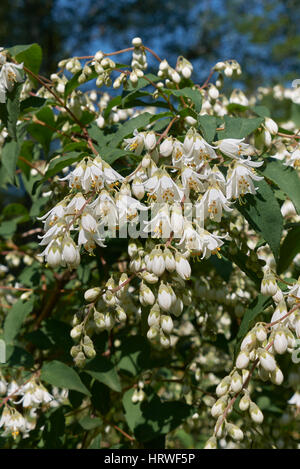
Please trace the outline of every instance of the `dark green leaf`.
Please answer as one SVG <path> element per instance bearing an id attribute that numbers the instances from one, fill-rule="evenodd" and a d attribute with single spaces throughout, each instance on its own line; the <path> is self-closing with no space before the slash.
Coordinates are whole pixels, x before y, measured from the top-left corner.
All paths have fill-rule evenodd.
<path id="1" fill-rule="evenodd" d="M 89 391 L 82 382 L 77 372 L 65 364 L 59 361 L 55 360 L 44 364 L 42 368 L 41 376 L 41 380 L 54 386 L 74 390 L 82 393 L 86 395 L 91 396 Z"/>
<path id="2" fill-rule="evenodd" d="M 87 364 L 85 368 L 85 372 L 87 373 L 95 379 L 117 392 L 121 392 L 121 384 L 120 379 L 115 368 L 113 364 L 110 360 L 105 357 L 97 356 Z"/>
<path id="3" fill-rule="evenodd" d="M 12 344 L 15 338 L 18 334 L 26 317 L 32 312 L 34 304 L 34 298 L 32 295 L 28 300 L 24 302 L 20 299 L 17 301 L 9 311 L 5 319 L 4 326 L 4 338 L 7 344 Z"/>

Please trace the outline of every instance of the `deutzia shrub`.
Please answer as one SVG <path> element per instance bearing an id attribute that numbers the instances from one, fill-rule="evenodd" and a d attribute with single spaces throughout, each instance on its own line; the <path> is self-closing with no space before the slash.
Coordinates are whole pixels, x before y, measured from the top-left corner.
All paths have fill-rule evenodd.
<path id="1" fill-rule="evenodd" d="M 222 87 L 242 74 L 240 65 L 234 59 L 216 63 L 203 84 L 193 82 L 193 65 L 181 55 L 173 65 L 144 45 L 140 38 L 134 38 L 131 47 L 108 54 L 99 50 L 94 56 L 64 58 L 49 79 L 38 74 L 42 53 L 37 44 L 0 50 L 1 185 L 2 189 L 0 282 L 2 331 L 0 347 L 1 447 L 11 448 L 127 448 L 183 448 L 187 445 L 204 448 L 298 448 L 297 417 L 300 405 L 299 341 L 300 337 L 300 293 L 299 224 L 300 202 L 299 91 L 280 88 L 260 88 L 252 97 L 236 88 L 228 96 Z"/>

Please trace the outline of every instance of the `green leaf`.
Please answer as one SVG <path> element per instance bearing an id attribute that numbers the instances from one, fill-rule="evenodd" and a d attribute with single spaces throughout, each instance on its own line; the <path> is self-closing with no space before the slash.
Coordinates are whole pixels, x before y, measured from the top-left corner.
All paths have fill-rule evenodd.
<path id="1" fill-rule="evenodd" d="M 18 159 L 19 156 L 20 146 L 19 142 L 14 140 L 10 140 L 12 141 L 6 143 L 3 147 L 2 151 L 2 155 L 1 159 L 2 163 L 6 170 L 12 182 L 13 181 L 14 181 L 15 172 Z"/>
<path id="2" fill-rule="evenodd" d="M 79 83 L 78 79 L 79 77 L 82 73 L 82 71 L 78 71 L 67 83 L 65 87 L 64 96 L 65 99 L 78 87 L 82 85 L 83 85 L 83 83 Z M 93 72 L 88 78 L 86 82 L 85 80 L 85 83 L 94 79 L 98 76 L 96 72 Z"/>
<path id="3" fill-rule="evenodd" d="M 143 337 L 139 336 L 134 336 L 127 339 L 123 340 L 121 345 L 119 349 L 120 355 L 118 366 L 120 370 L 128 372 L 134 376 L 138 374 L 143 370 L 150 368 L 150 355 L 151 349 L 148 340 Z"/>
<path id="4" fill-rule="evenodd" d="M 194 90 L 191 88 L 187 87 L 179 90 L 170 90 L 172 95 L 176 96 L 177 97 L 182 97 L 187 98 L 191 100 L 195 107 L 195 110 L 198 114 L 201 110 L 202 106 L 202 97 L 201 92 L 196 89 Z"/>
<path id="5" fill-rule="evenodd" d="M 291 199 L 299 215 L 300 213 L 300 179 L 298 173 L 294 169 L 290 167 L 284 166 L 283 162 L 276 159 L 270 158 L 266 158 L 266 163 L 263 168 L 259 170 L 265 177 L 273 182 Z"/>
<path id="6" fill-rule="evenodd" d="M 102 420 L 99 418 L 93 418 L 87 415 L 88 416 L 85 416 L 79 420 L 79 424 L 81 425 L 83 429 L 87 430 L 91 430 L 96 428 L 100 426 L 102 424 Z"/>
<path id="7" fill-rule="evenodd" d="M 14 340 L 18 334 L 26 317 L 32 312 L 34 304 L 34 298 L 32 295 L 28 300 L 24 302 L 20 299 L 17 301 L 9 311 L 5 319 L 4 326 L 4 339 L 7 344 L 12 344 Z"/>
<path id="8" fill-rule="evenodd" d="M 46 154 L 49 154 L 50 143 L 55 130 L 56 125 L 52 109 L 48 106 L 44 106 L 35 114 L 38 119 L 46 124 L 46 126 L 39 124 L 34 122 L 28 125 L 28 130 L 29 134 L 37 140 L 43 147 Z"/>
<path id="9" fill-rule="evenodd" d="M 235 353 L 236 355 L 239 351 L 240 344 L 242 340 L 255 323 L 257 318 L 271 303 L 271 298 L 260 294 L 255 299 L 250 305 L 243 317 L 237 336 L 237 343 L 235 347 Z"/>
<path id="10" fill-rule="evenodd" d="M 54 360 L 43 365 L 41 375 L 41 380 L 52 385 L 57 387 L 64 388 L 77 391 L 86 395 L 90 396 L 90 392 L 82 382 L 77 372 L 76 371 L 60 361 Z"/>
<path id="11" fill-rule="evenodd" d="M 283 226 L 283 220 L 280 207 L 271 188 L 265 180 L 255 181 L 255 185 L 258 189 L 257 193 L 255 196 L 247 194 L 244 199 L 247 203 L 243 204 L 237 204 L 236 207 L 244 216 L 255 231 L 260 234 L 269 245 L 276 259 L 278 259 L 280 246 L 281 237 Z"/>
<path id="12" fill-rule="evenodd" d="M 112 137 L 109 143 L 110 146 L 116 148 L 123 140 L 125 138 L 132 134 L 135 129 L 139 130 L 143 128 L 148 125 L 153 117 L 153 114 L 147 113 L 149 112 L 144 112 L 138 116 L 127 121 L 121 125 L 119 129 Z"/>
<path id="13" fill-rule="evenodd" d="M 24 66 L 31 70 L 34 73 L 38 75 L 42 60 L 42 49 L 38 44 L 34 43 L 33 44 L 13 46 L 7 51 L 15 58 L 18 63 L 24 63 Z M 33 79 L 30 74 L 28 74 L 29 78 L 36 84 L 36 80 Z"/>
<path id="14" fill-rule="evenodd" d="M 264 120 L 264 119 L 260 117 L 254 118 L 244 118 L 236 117 L 224 116 L 225 126 L 225 130 L 219 131 L 217 135 L 219 140 L 230 138 L 241 139 L 246 137 L 259 127 Z"/>
<path id="15" fill-rule="evenodd" d="M 214 139 L 216 133 L 217 125 L 217 121 L 218 123 L 217 117 L 213 116 L 205 115 L 200 115 L 202 116 L 198 116 L 198 124 L 205 140 L 209 143 L 211 143 Z"/>
<path id="16" fill-rule="evenodd" d="M 131 389 L 123 395 L 123 404 L 125 411 L 125 417 L 129 427 L 139 441 L 147 442 L 156 438 L 160 435 L 166 434 L 173 430 L 187 419 L 192 413 L 192 407 L 180 401 L 176 401 L 162 402 L 156 394 L 150 394 L 151 390 L 150 389 L 146 389 L 147 398 L 141 403 L 132 403 L 132 397 L 134 390 Z"/>
<path id="17" fill-rule="evenodd" d="M 0 118 L 5 126 L 7 127 L 8 134 L 15 140 L 17 139 L 17 121 L 19 116 L 20 110 L 20 94 L 22 89 L 23 83 L 17 83 L 11 92 L 7 92 L 6 99 L 6 103 L 0 103 Z"/>
<path id="18" fill-rule="evenodd" d="M 47 101 L 46 99 L 36 96 L 31 96 L 20 102 L 20 110 L 23 114 L 25 111 L 27 112 L 43 107 Z"/>
<path id="19" fill-rule="evenodd" d="M 61 172 L 63 168 L 70 166 L 74 163 L 82 159 L 84 155 L 82 152 L 78 152 L 74 151 L 75 152 L 71 152 L 64 155 L 60 155 L 54 158 L 50 161 L 49 167 L 45 175 L 44 179 L 48 179 Z"/>
<path id="20" fill-rule="evenodd" d="M 100 449 L 101 437 L 101 433 L 99 434 L 93 439 L 88 448 L 89 449 Z"/>
<path id="21" fill-rule="evenodd" d="M 98 381 L 106 385 L 113 390 L 117 392 L 121 392 L 121 384 L 120 379 L 115 368 L 113 364 L 110 360 L 105 357 L 97 356 L 87 364 L 84 371 Z"/>
<path id="22" fill-rule="evenodd" d="M 300 251 L 300 225 L 296 225 L 289 230 L 280 248 L 280 252 L 278 264 L 278 273 L 280 274 L 286 270 L 289 266 L 294 258 Z"/>

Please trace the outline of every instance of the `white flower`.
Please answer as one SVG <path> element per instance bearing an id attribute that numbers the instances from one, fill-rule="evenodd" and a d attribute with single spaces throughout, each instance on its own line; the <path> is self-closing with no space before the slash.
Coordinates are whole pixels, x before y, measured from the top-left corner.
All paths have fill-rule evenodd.
<path id="1" fill-rule="evenodd" d="M 157 170 L 153 176 L 145 182 L 145 187 L 148 192 L 153 199 L 158 203 L 163 202 L 167 202 L 171 203 L 176 202 L 180 202 L 183 197 L 183 193 L 176 184 L 166 171 L 162 170 Z"/>
<path id="2" fill-rule="evenodd" d="M 229 170 L 227 177 L 227 181 L 226 194 L 227 199 L 237 199 L 241 196 L 243 196 L 248 193 L 252 194 L 256 194 L 256 190 L 253 183 L 253 180 L 258 181 L 262 180 L 264 178 L 256 175 L 253 171 L 253 169 L 247 166 L 253 166 L 258 164 L 247 160 L 244 161 L 235 163 L 234 169 Z"/>
<path id="3" fill-rule="evenodd" d="M 139 133 L 137 129 L 135 129 L 133 133 L 134 136 L 132 138 L 124 139 L 124 141 L 126 144 L 125 149 L 128 150 L 133 151 L 136 155 L 140 155 L 142 152 L 144 147 L 145 141 L 145 137 L 143 133 Z"/>
<path id="4" fill-rule="evenodd" d="M 227 156 L 231 157 L 232 158 L 236 158 L 240 156 L 246 152 L 250 145 L 243 143 L 244 139 L 238 139 L 230 138 L 228 139 L 224 139 L 218 142 L 217 142 L 219 150 Z"/>
<path id="5" fill-rule="evenodd" d="M 221 237 L 210 233 L 206 230 L 202 228 L 197 225 L 196 231 L 189 222 L 185 224 L 183 236 L 178 244 L 180 247 L 184 246 L 191 251 L 195 251 L 202 255 L 202 259 L 210 257 L 211 254 L 216 254 L 220 249 L 223 244 Z"/>
<path id="6" fill-rule="evenodd" d="M 150 221 L 145 224 L 143 231 L 146 232 L 151 232 L 151 236 L 154 238 L 160 238 L 167 239 L 171 236 L 172 229 L 170 217 L 169 208 L 167 204 L 164 204 L 160 207 L 161 204 L 159 204 L 159 209 L 156 215 Z"/>
<path id="7" fill-rule="evenodd" d="M 201 198 L 199 203 L 196 206 L 196 211 L 199 210 L 199 214 L 203 214 L 204 219 L 209 218 L 214 221 L 219 223 L 221 221 L 223 210 L 228 211 L 228 212 L 233 210 L 229 207 L 229 203 L 221 190 L 217 185 L 213 187 L 209 187 L 205 193 Z"/>
<path id="8" fill-rule="evenodd" d="M 290 166 L 296 169 L 300 167 L 300 149 L 297 149 L 291 153 L 286 159 L 286 161 L 283 165 Z"/>
<path id="9" fill-rule="evenodd" d="M 4 427 L 5 432 L 2 436 L 11 435 L 16 438 L 20 432 L 26 432 L 26 423 L 24 417 L 16 410 L 11 408 L 5 407 L 2 413 L 0 421 L 0 427 Z"/>
<path id="10" fill-rule="evenodd" d="M 183 231 L 184 221 L 184 217 L 182 213 L 182 208 L 180 204 L 176 203 L 177 204 L 172 204 L 171 211 L 171 224 L 172 230 L 174 234 L 173 237 L 176 238 L 181 238 Z"/>
<path id="11" fill-rule="evenodd" d="M 127 221 L 138 221 L 138 210 L 144 211 L 149 209 L 140 202 L 126 193 L 126 190 L 121 188 L 120 192 L 116 196 L 115 200 L 116 204 L 119 214 L 119 224 L 125 223 Z"/>
<path id="12" fill-rule="evenodd" d="M 181 176 L 182 184 L 185 190 L 186 195 L 188 196 L 190 191 L 191 190 L 192 190 L 196 193 L 200 192 L 204 192 L 205 188 L 205 187 L 202 181 L 204 178 L 199 174 L 195 171 L 190 168 L 186 167 L 185 166 L 181 173 Z"/>
<path id="13" fill-rule="evenodd" d="M 63 219 L 65 217 L 66 211 L 66 202 L 63 200 L 56 205 L 44 215 L 42 217 L 38 217 L 38 220 L 42 220 L 44 222 L 45 226 L 45 230 L 49 230 L 47 229 L 54 225 L 59 218 Z"/>
<path id="14" fill-rule="evenodd" d="M 16 64 L 7 62 L 2 65 L 0 73 L 0 82 L 4 88 L 10 92 L 11 92 L 13 88 L 15 83 L 20 82 L 23 80 L 22 76 L 20 72 L 23 68 L 23 63 L 21 64 Z"/>
<path id="15" fill-rule="evenodd" d="M 145 193 L 145 190 L 144 185 L 140 177 L 135 177 L 132 183 L 132 192 L 135 197 L 140 200 L 144 197 Z"/>
<path id="16" fill-rule="evenodd" d="M 213 147 L 205 141 L 205 139 L 196 133 L 188 133 L 185 138 L 183 145 L 184 151 L 185 151 L 184 162 L 189 165 L 198 170 L 204 162 L 208 160 L 208 161 L 217 157 Z"/>

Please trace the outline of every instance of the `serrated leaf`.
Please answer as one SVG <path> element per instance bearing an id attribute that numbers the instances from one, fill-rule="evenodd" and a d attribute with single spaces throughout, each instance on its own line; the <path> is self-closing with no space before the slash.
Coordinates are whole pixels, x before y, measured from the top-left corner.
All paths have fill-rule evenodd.
<path id="1" fill-rule="evenodd" d="M 67 83 L 65 87 L 64 96 L 65 99 L 78 87 L 82 85 L 83 85 L 83 83 L 79 83 L 78 79 L 79 77 L 82 73 L 82 71 L 78 71 Z M 92 72 L 92 73 L 84 83 L 86 83 L 94 79 L 98 76 L 96 72 Z"/>
<path id="2" fill-rule="evenodd" d="M 3 123 L 7 128 L 8 133 L 15 141 L 17 138 L 17 121 L 19 116 L 20 108 L 20 94 L 22 89 L 23 83 L 17 83 L 11 92 L 7 92 L 6 97 L 6 102 L 0 104 L 0 118 Z"/>
<path id="3" fill-rule="evenodd" d="M 180 401 L 176 401 L 162 402 L 156 394 L 151 393 L 150 389 L 146 389 L 147 399 L 140 403 L 132 403 L 132 397 L 134 390 L 131 389 L 123 395 L 123 404 L 125 411 L 125 417 L 129 427 L 139 441 L 147 442 L 156 438 L 160 435 L 166 434 L 173 430 L 190 416 L 192 412 L 192 407 Z"/>
<path id="4" fill-rule="evenodd" d="M 264 176 L 274 182 L 292 201 L 299 215 L 300 213 L 300 179 L 298 173 L 294 169 L 290 167 L 284 166 L 283 162 L 273 158 L 268 158 L 263 168 L 259 170 Z"/>
<path id="5" fill-rule="evenodd" d="M 2 163 L 6 170 L 8 175 L 9 175 L 11 181 L 15 180 L 14 179 L 16 169 L 17 161 L 19 156 L 20 146 L 19 142 L 14 140 L 10 140 L 12 141 L 8 142 L 3 146 L 2 151 L 2 155 L 1 159 Z"/>
<path id="6" fill-rule="evenodd" d="M 171 94 L 177 97 L 181 97 L 190 99 L 194 105 L 196 113 L 200 113 L 202 106 L 202 97 L 201 92 L 196 89 L 194 90 L 191 88 L 187 87 L 179 90 L 168 90 L 172 93 Z"/>
<path id="7" fill-rule="evenodd" d="M 258 128 L 264 120 L 264 119 L 260 117 L 254 118 L 244 118 L 236 117 L 224 116 L 225 126 L 224 130 L 218 132 L 218 139 L 220 140 L 230 138 L 241 139 L 246 137 Z"/>
<path id="8" fill-rule="evenodd" d="M 217 125 L 217 121 L 218 123 L 217 117 L 213 116 L 205 115 L 200 115 L 202 116 L 198 116 L 198 124 L 205 140 L 209 143 L 211 143 L 214 139 L 216 133 Z"/>
<path id="9" fill-rule="evenodd" d="M 18 300 L 9 311 L 5 319 L 4 326 L 4 339 L 7 344 L 12 344 L 14 340 L 18 334 L 22 326 L 24 321 L 28 315 L 32 312 L 34 305 L 34 297 L 32 296 L 26 301 Z"/>
<path id="10" fill-rule="evenodd" d="M 115 368 L 115 367 L 111 361 L 105 357 L 97 356 L 87 364 L 84 371 L 98 381 L 106 385 L 110 388 L 117 392 L 121 392 L 121 384 L 120 379 Z"/>
<path id="11" fill-rule="evenodd" d="M 20 45 L 14 46 L 8 49 L 8 52 L 15 58 L 18 63 L 24 63 L 24 66 L 31 70 L 34 73 L 38 75 L 42 60 L 42 49 L 38 44 L 34 43 L 32 44 L 24 45 Z M 28 74 L 29 78 L 33 81 L 36 86 L 37 81 Z"/>
<path id="12" fill-rule="evenodd" d="M 55 361 L 48 362 L 43 365 L 41 373 L 41 380 L 47 383 L 60 388 L 64 388 L 72 390 L 77 391 L 86 395 L 90 396 L 90 392 L 82 382 L 77 372 L 73 369 L 60 361 L 54 360 Z"/>
<path id="13" fill-rule="evenodd" d="M 256 232 L 260 234 L 269 245 L 276 259 L 278 259 L 283 225 L 283 220 L 279 204 L 278 203 L 272 190 L 265 180 L 255 181 L 255 185 L 258 189 L 256 195 L 246 195 L 244 198 L 246 202 L 245 204 L 237 204 L 236 207 L 247 220 L 250 225 Z"/>

